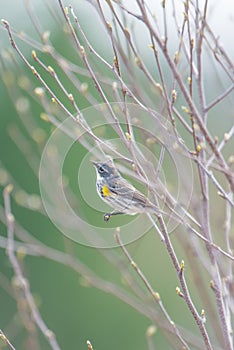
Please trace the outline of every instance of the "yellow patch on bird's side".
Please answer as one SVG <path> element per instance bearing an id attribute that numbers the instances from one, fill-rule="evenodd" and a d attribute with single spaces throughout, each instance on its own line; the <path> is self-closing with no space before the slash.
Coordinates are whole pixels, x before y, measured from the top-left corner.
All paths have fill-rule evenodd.
<path id="1" fill-rule="evenodd" d="M 107 185 L 104 185 L 102 188 L 102 193 L 104 197 L 110 196 L 111 195 L 111 191 L 109 189 Z"/>

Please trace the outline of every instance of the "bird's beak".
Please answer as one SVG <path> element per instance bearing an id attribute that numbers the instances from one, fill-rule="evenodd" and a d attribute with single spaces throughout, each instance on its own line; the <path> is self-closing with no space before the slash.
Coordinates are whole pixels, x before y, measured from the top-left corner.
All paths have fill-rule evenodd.
<path id="1" fill-rule="evenodd" d="M 91 161 L 92 164 L 97 168 L 99 165 L 99 163 L 95 161 Z"/>

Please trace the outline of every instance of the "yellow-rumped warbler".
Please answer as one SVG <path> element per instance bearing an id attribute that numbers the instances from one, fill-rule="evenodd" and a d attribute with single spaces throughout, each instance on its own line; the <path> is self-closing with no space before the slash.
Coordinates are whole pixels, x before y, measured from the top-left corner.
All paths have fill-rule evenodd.
<path id="1" fill-rule="evenodd" d="M 156 206 L 152 204 L 149 200 L 132 185 L 128 181 L 122 177 L 111 160 L 104 162 L 92 162 L 96 169 L 97 177 L 96 185 L 98 193 L 103 200 L 115 210 L 110 213 L 106 213 L 103 220 L 108 221 L 110 216 L 114 215 L 123 214 L 134 215 L 138 213 L 159 213 Z"/>

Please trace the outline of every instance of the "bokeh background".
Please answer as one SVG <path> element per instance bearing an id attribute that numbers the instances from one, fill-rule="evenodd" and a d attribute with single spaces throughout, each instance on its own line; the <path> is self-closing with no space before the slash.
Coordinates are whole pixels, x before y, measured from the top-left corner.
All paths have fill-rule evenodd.
<path id="1" fill-rule="evenodd" d="M 36 99 L 24 91 L 24 84 L 30 84 L 32 91 L 38 84 L 34 76 L 25 67 L 11 48 L 5 31 L 2 27 L 0 33 L 1 66 L 0 101 L 1 108 L 0 123 L 0 166 L 1 204 L 3 205 L 2 191 L 7 184 L 14 183 L 14 189 L 12 195 L 12 210 L 18 223 L 34 237 L 49 247 L 72 254 L 105 280 L 124 285 L 118 272 L 104 256 L 111 251 L 105 252 L 73 242 L 64 236 L 53 224 L 43 210 L 41 205 L 38 178 L 38 170 L 40 158 L 43 148 L 53 129 L 51 125 L 40 118 L 43 109 Z M 95 349 L 147 349 L 146 330 L 151 325 L 151 321 L 129 306 L 110 294 L 91 287 L 85 278 L 71 268 L 42 257 L 27 256 L 19 249 L 18 256 L 25 275 L 30 282 L 31 290 L 43 318 L 49 327 L 55 334 L 62 349 L 86 349 L 86 340 L 90 339 Z M 179 299 L 175 292 L 178 282 L 168 257 L 158 237 L 153 232 L 149 232 L 139 240 L 127 246 L 129 250 L 151 283 L 162 296 L 165 305 L 172 318 L 179 324 L 194 330 L 194 322 L 183 301 Z M 30 348 L 29 338 L 17 311 L 18 307 L 14 295 L 16 291 L 12 284 L 13 272 L 4 249 L 0 249 L 0 326 L 18 350 Z M 50 12 L 44 1 L 30 1 L 34 12 L 40 20 L 41 27 L 51 32 L 51 39 L 56 49 L 77 63 L 78 59 L 75 52 L 60 29 L 55 15 L 60 12 L 57 2 L 53 1 L 54 14 Z M 210 8 L 211 25 L 215 28 L 230 56 L 234 59 L 234 48 L 231 36 L 234 18 L 234 5 L 232 1 L 212 2 Z M 74 4 L 84 31 L 101 54 L 107 57 L 110 53 L 100 31 L 100 24 L 87 1 L 79 1 Z M 37 34 L 33 28 L 25 2 L 0 0 L 0 17 L 8 20 L 17 31 L 24 31 L 37 40 Z M 220 137 L 233 124 L 233 97 L 228 97 L 224 105 L 218 106 L 211 122 L 211 131 Z M 78 144 L 73 147 L 66 161 L 65 171 L 76 195 L 80 196 L 77 180 L 79 165 L 86 153 L 85 149 Z M 205 63 L 207 70 L 206 87 L 211 97 L 218 91 L 217 78 L 209 70 L 209 60 Z M 76 92 L 66 77 L 62 77 L 64 83 L 79 101 L 79 109 L 90 107 L 85 98 Z M 159 330 L 153 336 L 157 349 L 172 350 Z M 31 49 L 27 44 L 19 41 L 21 49 L 32 64 Z M 39 338 L 40 349 L 51 349 L 39 330 L 34 335 Z M 86 215 L 91 215 L 90 220 L 96 220 L 101 225 L 102 218 L 99 213 L 94 214 L 87 211 Z M 95 197 L 95 170 L 91 169 L 93 181 L 90 185 L 93 189 Z M 179 258 L 184 259 L 184 252 L 180 251 L 179 244 L 175 242 Z M 0 222 L 1 236 L 6 237 L 6 227 Z M 198 309 L 202 309 L 201 300 L 194 295 Z M 82 82 L 89 82 L 88 78 L 81 76 Z M 117 227 L 121 218 L 114 218 Z M 94 87 L 90 86 L 91 92 L 97 95 Z M 139 42 L 144 40 L 139 31 Z M 50 85 L 53 89 L 54 83 L 51 78 Z M 47 65 L 54 64 L 48 60 Z M 13 56 L 13 62 L 8 58 Z"/>

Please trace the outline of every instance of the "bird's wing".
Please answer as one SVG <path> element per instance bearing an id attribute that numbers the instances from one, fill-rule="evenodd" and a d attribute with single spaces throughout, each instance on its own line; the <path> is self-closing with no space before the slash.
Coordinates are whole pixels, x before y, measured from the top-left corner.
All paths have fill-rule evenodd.
<path id="1" fill-rule="evenodd" d="M 115 184 L 109 188 L 112 193 L 117 194 L 120 196 L 122 196 L 126 199 L 128 199 L 132 201 L 137 202 L 143 206 L 148 207 L 153 207 L 153 204 L 149 201 L 145 195 L 144 195 L 139 191 L 125 179 L 121 179 L 117 184 Z"/>

